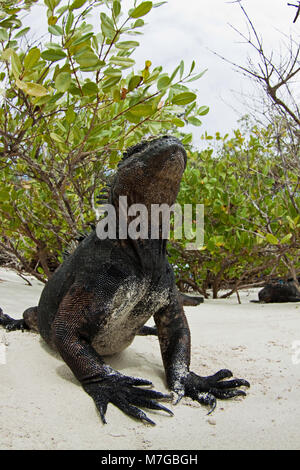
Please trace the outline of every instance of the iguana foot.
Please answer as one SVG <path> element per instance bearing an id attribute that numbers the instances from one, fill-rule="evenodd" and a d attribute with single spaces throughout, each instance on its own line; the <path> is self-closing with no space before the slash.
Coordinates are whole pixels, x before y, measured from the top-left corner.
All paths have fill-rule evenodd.
<path id="1" fill-rule="evenodd" d="M 152 335 L 156 336 L 158 335 L 157 328 L 156 326 L 151 327 L 147 326 L 143 326 L 139 331 L 137 334 L 139 336 L 145 336 Z"/>
<path id="2" fill-rule="evenodd" d="M 23 319 L 16 320 L 12 318 L 6 314 L 5 315 L 0 307 L 0 325 L 4 327 L 6 330 L 10 331 L 17 330 L 21 330 L 23 331 L 28 329 L 28 327 Z"/>
<path id="3" fill-rule="evenodd" d="M 191 371 L 182 381 L 177 390 L 173 390 L 177 393 L 177 403 L 183 395 L 188 396 L 202 404 L 210 406 L 209 414 L 213 412 L 216 406 L 217 399 L 227 399 L 239 396 L 246 396 L 245 392 L 236 388 L 243 386 L 250 387 L 249 382 L 243 379 L 235 379 L 223 381 L 223 379 L 232 377 L 232 372 L 226 369 L 222 369 L 213 375 L 205 377 L 201 377 Z"/>
<path id="4" fill-rule="evenodd" d="M 172 415 L 172 411 L 157 402 L 157 400 L 171 400 L 171 395 L 166 395 L 160 392 L 154 390 L 137 388 L 139 386 L 152 385 L 151 381 L 132 377 L 124 376 L 120 374 L 111 376 L 88 383 L 82 383 L 84 389 L 93 399 L 100 414 L 103 423 L 106 423 L 105 415 L 109 401 L 116 406 L 126 414 L 150 424 L 155 425 L 139 407 L 157 410 L 162 410 Z"/>

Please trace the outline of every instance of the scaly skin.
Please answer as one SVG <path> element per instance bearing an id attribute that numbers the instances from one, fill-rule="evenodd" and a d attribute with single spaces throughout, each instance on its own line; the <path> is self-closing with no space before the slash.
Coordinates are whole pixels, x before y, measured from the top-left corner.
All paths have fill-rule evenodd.
<path id="1" fill-rule="evenodd" d="M 92 397 L 104 423 L 108 403 L 112 403 L 125 413 L 147 423 L 154 424 L 140 408 L 160 410 L 173 414 L 158 401 L 171 399 L 169 395 L 143 388 L 152 384 L 147 380 L 125 376 L 104 363 L 104 356 L 121 351 L 129 345 L 137 334 L 158 334 L 168 387 L 176 397 L 177 402 L 185 395 L 202 404 L 210 406 L 210 412 L 215 408 L 217 398 L 225 399 L 244 394 L 238 387 L 249 386 L 247 381 L 240 379 L 222 381 L 232 375 L 230 371 L 223 370 L 209 377 L 201 377 L 190 371 L 190 332 L 183 308 L 183 300 L 176 289 L 173 271 L 167 259 L 166 242 L 160 235 L 158 239 L 121 239 L 117 226 L 117 240 L 100 240 L 94 231 L 88 236 L 54 273 L 42 292 L 38 307 L 28 310 L 22 321 L 14 320 L 0 312 L 0 323 L 10 329 L 26 327 L 37 329 L 46 342 L 58 351 L 88 394 Z M 170 206 L 175 202 L 186 163 L 186 153 L 182 145 L 177 139 L 165 136 L 130 148 L 120 163 L 108 194 L 108 202 L 113 205 L 119 215 L 119 196 L 128 196 L 128 206 L 135 203 L 144 204 L 151 215 L 151 204 L 166 204 Z M 154 317 L 156 329 L 143 328 L 150 316 Z"/>

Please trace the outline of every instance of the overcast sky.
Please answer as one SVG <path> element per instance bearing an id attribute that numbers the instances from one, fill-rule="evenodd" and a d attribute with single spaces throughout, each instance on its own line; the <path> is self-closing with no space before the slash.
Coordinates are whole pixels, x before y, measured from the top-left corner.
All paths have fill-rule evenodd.
<path id="1" fill-rule="evenodd" d="M 154 67 L 161 64 L 166 72 L 172 72 L 182 58 L 188 70 L 192 60 L 196 60 L 196 71 L 201 71 L 208 68 L 208 72 L 199 80 L 190 84 L 197 90 L 199 105 L 209 105 L 210 113 L 202 118 L 203 125 L 199 128 L 191 128 L 195 131 L 196 145 L 200 135 L 205 132 L 214 133 L 219 130 L 223 134 L 237 127 L 238 115 L 234 109 L 239 110 L 242 115 L 248 111 L 237 98 L 241 92 L 249 92 L 249 83 L 245 77 L 233 70 L 232 66 L 215 56 L 209 49 L 214 51 L 239 64 L 245 64 L 246 57 L 251 51 L 247 45 L 242 44 L 238 36 L 228 24 L 231 24 L 243 32 L 247 31 L 245 20 L 238 4 L 222 0 L 169 0 L 167 4 L 153 10 L 145 17 L 148 24 L 143 30 L 145 35 L 137 37 L 142 47 L 137 49 L 134 57 L 138 67 L 144 65 L 145 58 L 151 60 Z M 287 0 L 241 0 L 257 30 L 262 34 L 265 46 L 278 50 L 280 40 L 284 39 L 281 33 L 290 34 L 300 34 L 300 19 L 293 25 L 296 8 L 287 6 Z M 133 0 L 121 0 L 125 7 L 131 8 L 133 4 Z M 40 15 L 36 12 L 35 21 L 35 27 L 40 24 Z"/>
<path id="2" fill-rule="evenodd" d="M 166 70 L 171 72 L 182 58 L 187 66 L 195 59 L 199 72 L 208 67 L 208 71 L 201 79 L 191 84 L 198 90 L 198 103 L 210 106 L 210 113 L 202 118 L 203 125 L 199 129 L 194 127 L 197 136 L 205 131 L 212 133 L 219 131 L 225 133 L 236 127 L 239 116 L 233 109 L 237 109 L 243 114 L 248 112 L 238 94 L 245 92 L 253 93 L 253 88 L 249 86 L 249 81 L 240 74 L 235 71 L 231 65 L 216 57 L 209 49 L 214 51 L 239 64 L 245 64 L 248 52 L 252 54 L 251 48 L 242 43 L 236 32 L 228 25 L 231 24 L 243 32 L 247 31 L 244 17 L 238 4 L 232 3 L 222 0 L 169 0 L 167 4 L 152 10 L 148 17 L 148 24 L 144 31 L 144 35 L 140 40 L 142 46 L 137 52 L 136 57 L 142 61 L 146 56 L 156 64 L 162 64 Z M 242 2 L 258 31 L 262 34 L 264 42 L 267 48 L 279 48 L 279 43 L 283 38 L 282 34 L 299 33 L 300 19 L 294 26 L 293 21 L 296 12 L 296 8 L 288 6 L 286 0 L 243 0 Z"/>

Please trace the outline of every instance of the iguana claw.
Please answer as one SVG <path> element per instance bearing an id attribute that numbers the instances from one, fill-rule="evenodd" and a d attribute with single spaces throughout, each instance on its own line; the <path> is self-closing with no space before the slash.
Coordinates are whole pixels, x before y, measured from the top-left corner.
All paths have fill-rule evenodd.
<path id="1" fill-rule="evenodd" d="M 83 383 L 83 387 L 88 394 L 92 397 L 100 414 L 103 423 L 106 424 L 106 420 L 105 415 L 109 401 L 121 410 L 128 415 L 150 424 L 156 425 L 139 407 L 155 410 L 161 410 L 166 412 L 170 415 L 174 415 L 172 411 L 160 404 L 157 400 L 169 400 L 171 396 L 151 389 L 144 389 L 138 388 L 138 386 L 152 384 L 149 381 L 135 378 L 115 375 L 89 383 Z"/>
<path id="2" fill-rule="evenodd" d="M 245 396 L 246 394 L 243 390 L 239 390 L 236 388 L 243 386 L 250 387 L 249 382 L 243 379 L 235 379 L 224 381 L 223 379 L 232 377 L 232 372 L 226 369 L 222 369 L 213 375 L 205 377 L 201 377 L 191 371 L 184 381 L 185 395 L 202 404 L 210 406 L 209 415 L 213 412 L 216 407 L 216 399 L 229 399 L 238 396 Z"/>

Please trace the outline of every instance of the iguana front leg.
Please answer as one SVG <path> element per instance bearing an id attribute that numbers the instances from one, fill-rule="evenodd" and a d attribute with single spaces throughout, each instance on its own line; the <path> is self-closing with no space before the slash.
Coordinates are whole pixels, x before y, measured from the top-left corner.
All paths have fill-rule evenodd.
<path id="1" fill-rule="evenodd" d="M 105 415 L 109 401 L 129 415 L 151 424 L 155 424 L 139 407 L 157 410 L 162 410 L 172 415 L 173 413 L 156 401 L 170 399 L 170 396 L 150 389 L 142 389 L 138 387 L 152 385 L 151 381 L 124 375 L 107 365 L 91 345 L 92 329 L 91 325 L 95 323 L 96 314 L 101 318 L 101 310 L 99 306 L 97 311 L 97 299 L 92 299 L 90 294 L 81 290 L 71 289 L 62 302 L 53 323 L 52 340 L 58 351 L 88 394 L 92 397 L 99 412 L 103 423 L 106 423 Z"/>
<path id="2" fill-rule="evenodd" d="M 176 404 L 184 396 L 188 396 L 202 404 L 210 406 L 209 414 L 216 408 L 216 399 L 226 399 L 241 395 L 247 395 L 244 391 L 236 389 L 241 386 L 250 387 L 249 383 L 243 379 L 236 379 L 225 381 L 222 379 L 232 377 L 232 372 L 224 368 L 213 375 L 205 377 L 200 376 L 190 371 L 190 330 L 183 309 L 175 299 L 168 307 L 159 311 L 154 317 L 157 327 L 161 350 L 168 386 L 176 395 Z"/>

